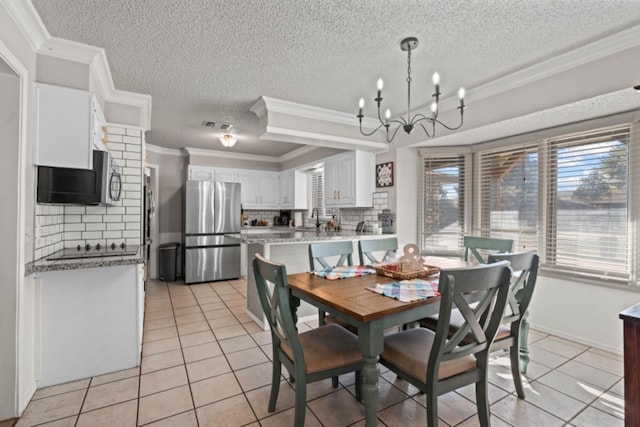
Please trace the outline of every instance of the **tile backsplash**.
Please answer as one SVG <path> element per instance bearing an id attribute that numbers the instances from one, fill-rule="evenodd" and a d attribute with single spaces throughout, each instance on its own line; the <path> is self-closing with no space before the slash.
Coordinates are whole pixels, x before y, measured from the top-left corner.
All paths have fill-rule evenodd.
<path id="1" fill-rule="evenodd" d="M 122 177 L 122 198 L 112 206 L 84 206 L 36 205 L 36 238 L 34 259 L 39 259 L 65 247 L 72 247 L 89 244 L 93 246 L 99 243 L 104 246 L 113 243 L 140 244 L 142 231 L 143 153 L 144 133 L 139 129 L 112 126 L 108 126 L 108 151 L 119 167 Z"/>

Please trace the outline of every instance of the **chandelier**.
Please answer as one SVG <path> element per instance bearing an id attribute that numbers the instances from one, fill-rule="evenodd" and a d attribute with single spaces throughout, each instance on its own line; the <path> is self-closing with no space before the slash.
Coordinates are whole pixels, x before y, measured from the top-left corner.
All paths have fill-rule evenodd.
<path id="1" fill-rule="evenodd" d="M 420 113 L 411 116 L 411 53 L 418 45 L 418 39 L 415 37 L 408 37 L 401 41 L 401 50 L 407 52 L 407 108 L 406 117 L 400 116 L 395 119 L 391 119 L 391 111 L 386 108 L 384 121 L 381 114 L 381 109 L 383 81 L 380 77 L 377 83 L 377 97 L 374 99 L 377 104 L 377 113 L 380 125 L 370 133 L 366 133 L 362 128 L 363 110 L 365 104 L 364 97 L 359 100 L 359 113 L 357 116 L 359 120 L 361 134 L 368 136 L 372 135 L 384 126 L 386 130 L 386 139 L 388 143 L 392 142 L 401 127 L 407 134 L 411 134 L 415 127 L 418 125 L 423 129 L 428 138 L 435 136 L 436 128 L 436 123 L 450 130 L 455 130 L 460 128 L 463 123 L 463 115 L 465 107 L 464 100 L 465 93 L 464 88 L 461 87 L 458 92 L 459 100 L 460 123 L 455 127 L 451 127 L 438 120 L 440 92 L 439 87 L 440 75 L 435 71 L 432 80 L 435 87 L 435 91 L 432 96 L 434 99 L 431 105 L 431 114 L 430 118 Z M 391 126 L 395 126 L 394 130 L 390 131 Z M 430 128 L 431 132 L 427 129 Z"/>

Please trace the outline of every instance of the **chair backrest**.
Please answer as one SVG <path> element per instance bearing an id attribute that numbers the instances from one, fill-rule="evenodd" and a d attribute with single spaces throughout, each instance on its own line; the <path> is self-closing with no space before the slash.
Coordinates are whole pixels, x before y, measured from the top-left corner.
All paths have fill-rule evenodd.
<path id="1" fill-rule="evenodd" d="M 313 271 L 319 268 L 327 268 L 346 265 L 349 266 L 353 265 L 353 259 L 352 255 L 353 249 L 352 241 L 330 241 L 332 242 L 313 243 L 309 245 L 309 256 L 310 270 Z M 325 258 L 339 256 L 338 261 L 332 265 Z"/>
<path id="2" fill-rule="evenodd" d="M 427 378 L 437 378 L 440 364 L 474 354 L 479 365 L 486 363 L 489 350 L 501 322 L 508 296 L 511 273 L 508 262 L 503 261 L 490 264 L 458 269 L 444 269 L 440 271 L 439 288 L 441 295 L 440 309 L 432 351 L 429 356 Z M 451 314 L 457 308 L 465 321 L 453 335 L 449 337 Z M 470 305 L 470 301 L 477 301 L 476 306 Z"/>
<path id="3" fill-rule="evenodd" d="M 252 263 L 258 292 L 263 311 L 270 326 L 274 348 L 281 344 L 290 347 L 294 356 L 294 363 L 301 363 L 304 369 L 304 356 L 289 304 L 289 293 L 286 268 L 283 264 L 271 261 L 256 253 Z"/>
<path id="4" fill-rule="evenodd" d="M 397 251 L 398 247 L 397 237 L 393 237 L 391 238 L 358 240 L 358 248 L 360 265 L 364 265 L 374 263 L 384 263 L 391 255 Z M 378 260 L 372 252 L 381 252 L 385 251 L 384 256 Z"/>
<path id="5" fill-rule="evenodd" d="M 469 255 L 472 254 L 476 261 L 483 264 L 487 264 L 487 261 L 480 252 L 481 250 L 492 251 L 499 253 L 505 253 L 512 252 L 513 244 L 513 240 L 507 239 L 500 239 L 470 236 L 464 236 L 464 245 L 465 249 L 464 256 L 464 261 L 469 261 Z"/>
<path id="6" fill-rule="evenodd" d="M 508 303 L 503 318 L 503 323 L 511 323 L 520 319 L 526 312 L 530 303 L 537 278 L 539 263 L 539 257 L 535 250 L 525 252 L 502 254 L 493 254 L 489 255 L 488 263 L 493 263 L 503 261 L 509 261 L 513 272 L 513 276 L 509 294 Z"/>

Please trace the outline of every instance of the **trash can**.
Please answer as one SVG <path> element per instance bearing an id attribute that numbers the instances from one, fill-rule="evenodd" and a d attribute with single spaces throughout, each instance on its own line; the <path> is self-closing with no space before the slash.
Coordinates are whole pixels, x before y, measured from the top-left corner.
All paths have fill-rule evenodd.
<path id="1" fill-rule="evenodd" d="M 160 244 L 159 247 L 160 273 L 160 279 L 171 282 L 176 280 L 177 254 L 180 243 L 176 242 Z"/>

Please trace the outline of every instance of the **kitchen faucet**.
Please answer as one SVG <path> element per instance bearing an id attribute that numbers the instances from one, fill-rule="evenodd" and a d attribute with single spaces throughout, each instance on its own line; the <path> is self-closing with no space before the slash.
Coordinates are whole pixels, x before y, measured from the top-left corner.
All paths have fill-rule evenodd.
<path id="1" fill-rule="evenodd" d="M 313 207 L 311 216 L 313 219 L 315 213 L 316 222 L 315 225 L 317 229 L 319 229 L 321 224 L 320 222 L 318 209 Z"/>

